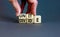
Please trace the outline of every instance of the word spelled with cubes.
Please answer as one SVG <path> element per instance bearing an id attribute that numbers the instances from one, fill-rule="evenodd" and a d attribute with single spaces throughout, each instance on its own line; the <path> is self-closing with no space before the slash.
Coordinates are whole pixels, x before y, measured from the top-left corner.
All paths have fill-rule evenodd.
<path id="1" fill-rule="evenodd" d="M 20 14 L 19 17 L 19 23 L 41 23 L 41 16 L 39 15 L 34 16 L 31 14 Z"/>

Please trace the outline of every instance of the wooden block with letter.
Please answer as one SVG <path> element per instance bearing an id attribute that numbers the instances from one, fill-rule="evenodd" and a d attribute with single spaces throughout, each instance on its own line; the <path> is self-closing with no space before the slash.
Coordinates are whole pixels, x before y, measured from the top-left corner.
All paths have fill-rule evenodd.
<path id="1" fill-rule="evenodd" d="M 34 16 L 34 20 L 33 18 L 34 22 L 35 23 L 41 23 L 41 16 L 39 15 Z"/>

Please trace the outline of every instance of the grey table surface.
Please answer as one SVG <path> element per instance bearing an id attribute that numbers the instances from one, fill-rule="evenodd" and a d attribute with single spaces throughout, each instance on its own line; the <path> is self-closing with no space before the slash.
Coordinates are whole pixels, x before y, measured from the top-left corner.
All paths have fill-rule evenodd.
<path id="1" fill-rule="evenodd" d="M 4 21 L 6 20 L 2 21 L 1 19 L 0 24 L 0 37 L 60 37 L 60 23 L 58 22 L 47 22 L 39 24 L 21 24 L 10 21 Z"/>

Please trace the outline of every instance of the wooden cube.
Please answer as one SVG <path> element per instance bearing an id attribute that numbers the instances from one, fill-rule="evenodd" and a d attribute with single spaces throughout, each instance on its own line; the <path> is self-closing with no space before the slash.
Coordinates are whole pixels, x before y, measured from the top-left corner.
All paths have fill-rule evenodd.
<path id="1" fill-rule="evenodd" d="M 26 23 L 27 22 L 26 19 L 19 19 L 19 23 Z"/>
<path id="2" fill-rule="evenodd" d="M 26 18 L 26 14 L 20 14 L 19 16 L 19 20 L 20 19 Z"/>
<path id="3" fill-rule="evenodd" d="M 33 17 L 35 18 L 33 19 L 34 21 L 34 23 L 41 23 L 41 16 L 37 15 Z"/>
<path id="4" fill-rule="evenodd" d="M 32 14 L 26 14 L 26 17 L 30 19 L 34 17 Z"/>
<path id="5" fill-rule="evenodd" d="M 27 23 L 33 23 L 33 19 L 31 19 L 27 18 Z"/>

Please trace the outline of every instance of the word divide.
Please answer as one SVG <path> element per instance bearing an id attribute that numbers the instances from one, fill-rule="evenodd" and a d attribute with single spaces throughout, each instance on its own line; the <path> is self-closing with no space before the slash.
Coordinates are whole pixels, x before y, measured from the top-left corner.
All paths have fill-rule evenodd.
<path id="1" fill-rule="evenodd" d="M 39 15 L 34 16 L 31 14 L 20 14 L 19 17 L 19 23 L 41 23 L 41 16 Z"/>

